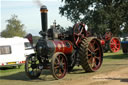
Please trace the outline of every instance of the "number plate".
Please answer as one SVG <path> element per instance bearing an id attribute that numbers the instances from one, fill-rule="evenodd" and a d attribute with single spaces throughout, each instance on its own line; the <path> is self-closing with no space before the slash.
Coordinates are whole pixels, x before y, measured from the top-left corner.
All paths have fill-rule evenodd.
<path id="1" fill-rule="evenodd" d="M 6 63 L 10 65 L 11 64 L 16 64 L 16 62 L 10 62 Z"/>

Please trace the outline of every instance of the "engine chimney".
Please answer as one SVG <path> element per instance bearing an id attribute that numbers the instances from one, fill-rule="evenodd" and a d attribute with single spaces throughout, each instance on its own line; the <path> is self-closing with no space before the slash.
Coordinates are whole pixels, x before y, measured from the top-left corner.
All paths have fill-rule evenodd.
<path id="1" fill-rule="evenodd" d="M 44 5 L 42 6 L 41 6 L 40 10 L 41 14 L 41 18 L 42 30 L 40 34 L 44 37 L 45 40 L 46 38 L 47 26 L 47 14 L 48 10 L 46 6 Z"/>

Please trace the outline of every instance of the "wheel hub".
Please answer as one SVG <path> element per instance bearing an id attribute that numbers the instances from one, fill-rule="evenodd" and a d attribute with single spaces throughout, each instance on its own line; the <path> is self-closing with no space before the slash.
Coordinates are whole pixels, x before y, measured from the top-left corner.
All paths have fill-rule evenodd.
<path id="1" fill-rule="evenodd" d="M 95 57 L 96 55 L 96 53 L 92 52 L 92 57 Z"/>
<path id="2" fill-rule="evenodd" d="M 35 64 L 33 64 L 31 65 L 32 69 L 33 69 L 37 68 L 37 65 Z"/>
<path id="3" fill-rule="evenodd" d="M 60 63 L 59 68 L 63 69 L 62 68 L 64 67 L 62 63 Z"/>

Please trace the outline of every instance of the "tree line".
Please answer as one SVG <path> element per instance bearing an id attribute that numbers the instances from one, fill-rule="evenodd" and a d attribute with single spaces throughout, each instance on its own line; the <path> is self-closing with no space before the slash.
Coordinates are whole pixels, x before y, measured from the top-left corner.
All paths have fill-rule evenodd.
<path id="1" fill-rule="evenodd" d="M 109 30 L 113 33 L 113 35 L 117 36 L 125 34 L 128 34 L 128 0 L 61 0 L 64 4 L 63 6 L 59 7 L 60 14 L 63 16 L 67 17 L 67 19 L 70 19 L 74 24 L 78 22 L 83 22 L 88 25 L 89 30 L 92 34 L 95 33 L 105 34 L 106 30 L 110 29 Z M 27 33 L 24 28 L 24 23 L 23 25 L 19 19 L 18 21 L 18 16 L 14 15 L 11 15 L 13 16 L 9 19 L 7 21 L 6 29 L 1 32 L 1 37 L 10 37 L 17 36 L 24 37 Z"/>
<path id="2" fill-rule="evenodd" d="M 90 32 L 91 30 L 91 33 L 99 33 L 104 34 L 108 28 L 115 36 L 118 36 L 124 34 L 128 34 L 128 0 L 60 0 L 65 3 L 64 4 L 64 5 L 59 8 L 61 16 L 65 16 L 73 22 L 75 23 L 80 21 L 83 22 L 88 25 L 89 29 Z"/>

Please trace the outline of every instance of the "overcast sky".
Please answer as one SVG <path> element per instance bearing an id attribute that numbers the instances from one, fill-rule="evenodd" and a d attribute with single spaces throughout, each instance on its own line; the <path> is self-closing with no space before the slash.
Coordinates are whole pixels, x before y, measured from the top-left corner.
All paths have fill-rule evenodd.
<path id="1" fill-rule="evenodd" d="M 38 34 L 41 29 L 41 25 L 40 12 L 40 8 L 37 4 L 37 3 L 33 2 L 36 0 L 0 0 L 0 5 L 1 3 L 0 8 L 1 8 L 0 12 L 1 11 L 0 15 L 1 20 L 0 25 L 1 25 L 0 32 L 6 28 L 6 27 L 7 22 L 5 21 L 11 18 L 11 15 L 15 14 L 19 17 L 17 18 L 23 23 L 21 24 L 25 24 L 25 29 L 27 32 L 28 33 L 32 33 L 34 35 L 38 35 Z M 59 9 L 58 8 L 63 5 L 60 1 L 61 0 L 40 0 L 41 2 L 42 3 L 46 5 L 48 9 L 48 26 L 50 26 L 53 22 L 55 19 L 58 25 L 59 24 L 64 27 L 72 26 L 73 25 L 70 21 L 69 19 L 68 21 L 66 17 L 62 17 L 59 13 Z"/>

